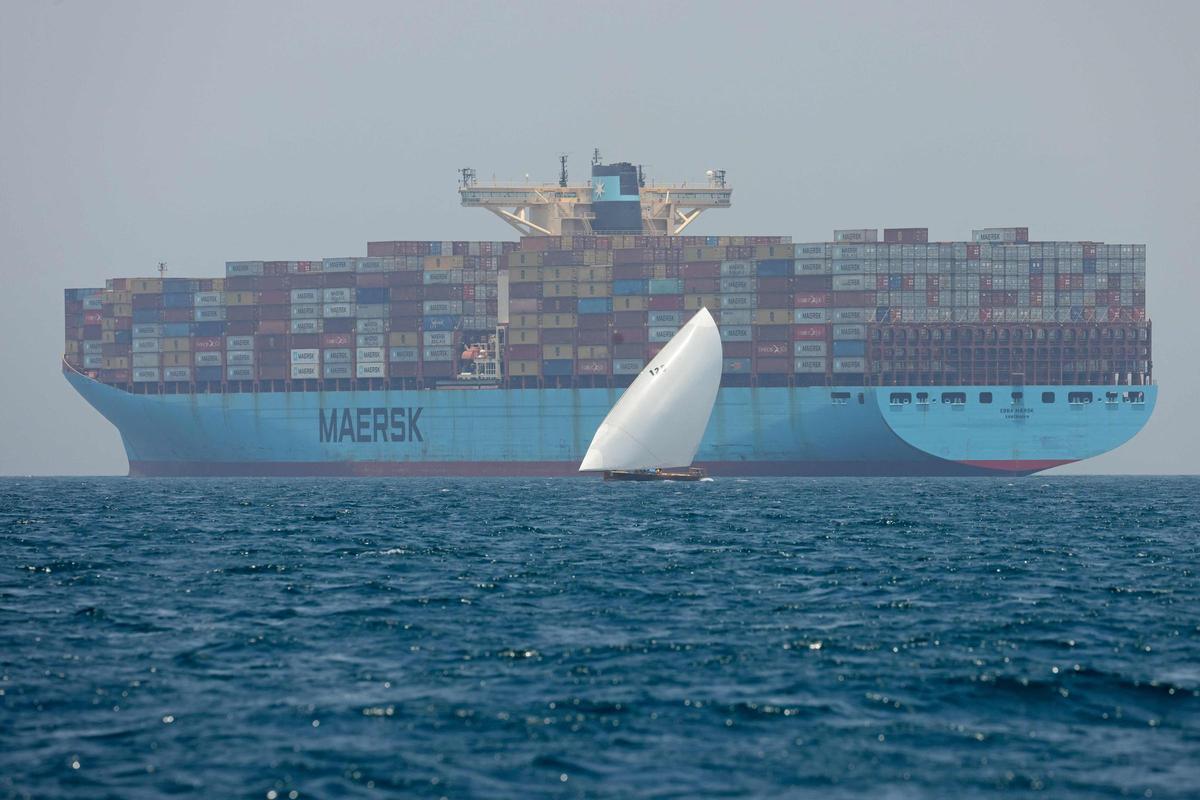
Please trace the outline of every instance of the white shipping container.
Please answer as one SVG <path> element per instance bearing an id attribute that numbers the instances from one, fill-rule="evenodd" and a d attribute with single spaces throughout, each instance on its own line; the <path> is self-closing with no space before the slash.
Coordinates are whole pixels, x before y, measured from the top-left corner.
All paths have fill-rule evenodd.
<path id="1" fill-rule="evenodd" d="M 836 261 L 832 263 L 832 269 L 834 274 L 861 274 L 866 272 L 864 262 L 860 261 Z"/>
<path id="2" fill-rule="evenodd" d="M 225 301 L 224 292 L 199 292 L 193 294 L 193 305 L 196 307 L 210 307 L 223 305 Z"/>
<path id="3" fill-rule="evenodd" d="M 315 316 L 322 316 L 326 318 L 350 318 L 355 316 L 355 305 L 348 303 L 330 303 L 322 305 L 324 307 L 316 307 L 320 310 Z"/>
<path id="4" fill-rule="evenodd" d="M 795 256 L 798 261 L 809 260 L 822 260 L 826 258 L 828 254 L 828 246 L 823 243 L 811 243 L 809 244 L 799 244 L 795 245 Z"/>
<path id="5" fill-rule="evenodd" d="M 755 265 L 749 261 L 725 261 L 720 263 L 720 273 L 721 277 L 745 277 L 755 275 Z"/>
<path id="6" fill-rule="evenodd" d="M 745 293 L 754 291 L 757 288 L 751 278 L 745 277 L 721 277 L 719 285 L 720 287 L 719 291 L 724 294 Z"/>
<path id="7" fill-rule="evenodd" d="M 141 324 L 132 326 L 132 338 L 136 339 L 141 338 L 158 338 L 162 336 L 162 326 L 159 324 Z"/>
<path id="8" fill-rule="evenodd" d="M 98 341 L 85 341 L 83 344 L 83 352 L 86 354 L 90 354 L 101 355 L 103 352 L 102 342 Z"/>
<path id="9" fill-rule="evenodd" d="M 332 258 L 330 259 L 323 259 L 322 264 L 322 271 L 326 273 L 342 273 L 355 271 L 355 259 L 351 258 Z"/>
<path id="10" fill-rule="evenodd" d="M 835 274 L 832 278 L 832 287 L 834 291 L 860 291 L 866 289 L 866 283 L 863 275 L 841 275 Z"/>
<path id="11" fill-rule="evenodd" d="M 798 275 L 821 275 L 830 274 L 831 270 L 831 263 L 826 261 L 803 260 L 797 260 L 795 263 L 794 273 Z"/>
<path id="12" fill-rule="evenodd" d="M 720 332 L 722 340 L 732 342 L 752 341 L 752 328 L 747 324 L 746 326 L 726 326 L 721 328 Z"/>
<path id="13" fill-rule="evenodd" d="M 835 323 L 865 323 L 870 321 L 873 316 L 873 311 L 861 309 L 834 309 L 832 313 L 832 317 L 831 321 Z"/>
<path id="14" fill-rule="evenodd" d="M 361 273 L 383 272 L 388 270 L 388 264 L 387 260 L 381 257 L 369 257 L 356 259 L 355 271 Z"/>
<path id="15" fill-rule="evenodd" d="M 383 334 L 358 334 L 356 338 L 356 343 L 358 348 L 365 348 L 382 347 L 386 346 L 385 337 Z"/>
<path id="16" fill-rule="evenodd" d="M 160 349 L 160 339 L 154 338 L 140 338 L 133 339 L 131 347 L 133 352 L 152 352 L 157 353 Z"/>
<path id="17" fill-rule="evenodd" d="M 373 362 L 363 363 L 359 362 L 355 368 L 355 373 L 357 378 L 384 378 L 387 374 L 387 368 L 385 362 Z"/>
<path id="18" fill-rule="evenodd" d="M 102 310 L 103 305 L 102 298 L 98 296 L 86 297 L 82 302 L 82 307 L 84 311 L 93 310 Z"/>
<path id="19" fill-rule="evenodd" d="M 656 326 L 647 328 L 648 341 L 653 343 L 666 342 L 670 340 L 679 329 L 675 326 Z"/>
<path id="20" fill-rule="evenodd" d="M 98 369 L 103 367 L 103 356 L 99 355 L 84 355 L 82 359 L 83 366 L 87 369 Z"/>
<path id="21" fill-rule="evenodd" d="M 159 360 L 161 356 L 157 353 L 133 353 L 131 363 L 133 368 L 149 367 L 151 368 L 160 366 Z"/>
<path id="22" fill-rule="evenodd" d="M 752 324 L 754 311 L 750 309 L 722 309 L 717 312 L 719 325 L 724 326 L 744 326 Z"/>
<path id="23" fill-rule="evenodd" d="M 353 290 L 349 288 L 328 288 L 323 290 L 322 301 L 327 304 L 334 303 L 348 303 L 353 301 L 352 294 Z"/>
<path id="24" fill-rule="evenodd" d="M 845 230 L 834 230 L 834 241 L 839 242 L 853 243 L 851 242 L 864 243 L 870 242 L 873 243 L 878 241 L 878 229 L 845 229 Z"/>
<path id="25" fill-rule="evenodd" d="M 643 360 L 635 359 L 617 359 L 612 362 L 612 368 L 613 374 L 622 375 L 634 375 L 640 373 L 644 364 Z"/>
<path id="26" fill-rule="evenodd" d="M 217 366 L 223 366 L 223 353 L 220 351 L 196 351 L 193 356 L 194 363 L 196 367 Z"/>
<path id="27" fill-rule="evenodd" d="M 232 350 L 226 352 L 226 364 L 229 366 L 253 366 L 254 362 L 254 352 L 251 350 Z"/>
<path id="28" fill-rule="evenodd" d="M 794 356 L 798 358 L 805 357 L 811 358 L 816 357 L 824 358 L 827 354 L 827 343 L 823 341 L 807 340 L 799 340 L 794 342 Z"/>
<path id="29" fill-rule="evenodd" d="M 324 379 L 342 379 L 354 377 L 354 368 L 352 364 L 348 363 L 328 364 L 327 362 L 322 369 Z"/>
<path id="30" fill-rule="evenodd" d="M 226 276 L 261 276 L 263 273 L 263 261 L 239 261 L 237 262 L 226 262 Z"/>
<path id="31" fill-rule="evenodd" d="M 973 241 L 977 243 L 1015 243 L 1017 240 L 1017 228 L 986 228 L 984 229 L 974 229 L 972 232 Z"/>
<path id="32" fill-rule="evenodd" d="M 315 363 L 310 364 L 291 364 L 291 377 L 293 380 L 306 379 L 317 379 L 319 376 L 319 365 Z"/>
<path id="33" fill-rule="evenodd" d="M 865 371 L 865 358 L 835 358 L 833 361 L 833 373 L 860 373 Z"/>
<path id="34" fill-rule="evenodd" d="M 352 306 L 351 316 L 356 316 L 361 319 L 386 319 L 388 316 L 388 304 L 359 304 L 356 308 Z"/>
<path id="35" fill-rule="evenodd" d="M 226 374 L 228 380 L 253 380 L 255 376 L 255 372 L 253 366 L 245 365 L 236 365 L 234 366 L 228 366 Z"/>
<path id="36" fill-rule="evenodd" d="M 191 378 L 191 367 L 168 367 L 163 369 L 163 380 L 169 382 L 190 382 Z"/>
<path id="37" fill-rule="evenodd" d="M 865 254 L 863 246 L 859 245 L 835 245 L 832 249 L 832 258 L 835 260 L 861 260 Z"/>
<path id="38" fill-rule="evenodd" d="M 835 340 L 866 340 L 866 326 L 857 324 L 841 324 L 839 325 L 834 325 L 832 331 L 832 338 Z"/>
<path id="39" fill-rule="evenodd" d="M 676 311 L 648 311 L 648 324 L 652 326 L 665 326 L 669 325 L 677 327 L 682 324 L 682 312 Z M 744 322 L 749 323 L 749 318 Z"/>
<path id="40" fill-rule="evenodd" d="M 371 333 L 386 333 L 386 322 L 382 319 L 358 319 L 356 322 L 356 330 L 358 334 Z"/>
<path id="41" fill-rule="evenodd" d="M 335 363 L 345 364 L 354 362 L 354 350 L 349 348 L 331 348 L 322 350 L 321 361 L 326 364 Z"/>
<path id="42" fill-rule="evenodd" d="M 132 370 L 132 378 L 134 382 L 158 382 L 160 379 L 160 370 L 156 368 L 141 368 Z"/>
<path id="43" fill-rule="evenodd" d="M 320 318 L 322 315 L 322 306 L 314 304 L 303 304 L 299 305 L 292 305 L 290 308 L 290 315 L 292 319 L 311 318 Z"/>
<path id="44" fill-rule="evenodd" d="M 199 307 L 194 310 L 194 319 L 199 322 L 212 321 L 222 321 L 226 319 L 226 308 L 222 306 L 217 306 L 213 307 Z"/>
<path id="45" fill-rule="evenodd" d="M 752 294 L 728 294 L 720 296 L 720 307 L 722 310 L 727 309 L 754 309 L 756 302 L 756 297 Z"/>
<path id="46" fill-rule="evenodd" d="M 793 310 L 793 320 L 794 324 L 821 324 L 829 322 L 829 310 L 824 308 L 799 308 Z"/>
<path id="47" fill-rule="evenodd" d="M 394 347 L 389 349 L 389 362 L 408 363 L 416 362 L 420 360 L 420 349 L 416 347 Z"/>
<path id="48" fill-rule="evenodd" d="M 252 350 L 254 347 L 254 340 L 252 336 L 228 336 L 226 339 L 226 350 Z"/>
<path id="49" fill-rule="evenodd" d="M 423 333 L 423 344 L 428 347 L 435 346 L 452 346 L 454 343 L 454 332 L 450 331 L 431 331 Z"/>
<path id="50" fill-rule="evenodd" d="M 423 304 L 423 313 L 426 315 L 458 315 L 462 314 L 462 301 L 425 301 Z"/>
<path id="51" fill-rule="evenodd" d="M 320 362 L 320 353 L 319 349 L 313 348 L 306 348 L 304 349 L 292 349 L 290 352 L 290 360 L 293 365 L 300 364 L 315 364 Z"/>
<path id="52" fill-rule="evenodd" d="M 323 326 L 323 319 L 294 319 L 290 321 L 290 332 L 293 334 L 312 334 L 322 332 Z"/>
<path id="53" fill-rule="evenodd" d="M 292 289 L 290 295 L 292 305 L 302 304 L 315 305 L 323 302 L 323 293 L 321 289 L 306 288 L 304 289 Z"/>
<path id="54" fill-rule="evenodd" d="M 356 359 L 358 363 L 371 362 L 381 362 L 385 361 L 385 352 L 383 348 L 379 347 L 368 347 L 366 348 L 358 348 L 356 352 Z"/>
<path id="55" fill-rule="evenodd" d="M 824 358 L 796 358 L 794 368 L 796 373 L 824 373 L 826 369 L 827 360 Z"/>

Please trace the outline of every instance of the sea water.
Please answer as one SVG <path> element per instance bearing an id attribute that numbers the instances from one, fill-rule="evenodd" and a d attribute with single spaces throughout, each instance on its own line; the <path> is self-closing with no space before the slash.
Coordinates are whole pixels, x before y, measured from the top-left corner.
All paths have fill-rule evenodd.
<path id="1" fill-rule="evenodd" d="M 1034 478 L 1012 480 L 719 479 L 709 483 L 606 484 L 598 480 L 246 480 L 14 479 L 0 481 L 0 796 L 25 797 L 621 797 L 1196 797 L 1200 781 L 1200 480 L 1187 478 Z"/>

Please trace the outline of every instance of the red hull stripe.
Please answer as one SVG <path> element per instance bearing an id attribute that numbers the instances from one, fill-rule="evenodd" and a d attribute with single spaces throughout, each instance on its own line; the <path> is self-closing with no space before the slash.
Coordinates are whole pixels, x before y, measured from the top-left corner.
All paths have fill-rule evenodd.
<path id="1" fill-rule="evenodd" d="M 579 473 L 577 463 L 557 461 L 456 461 L 370 462 L 338 461 L 310 462 L 210 462 L 188 461 L 132 461 L 129 475 L 151 477 L 186 476 L 367 477 L 566 477 L 599 477 L 599 473 Z M 1066 462 L 988 462 L 962 463 L 931 459 L 927 461 L 762 461 L 750 462 L 732 461 L 700 462 L 696 464 L 715 476 L 967 476 L 994 475 L 998 471 L 1029 472 Z M 1001 468 L 997 464 L 1034 465 Z"/>
<path id="2" fill-rule="evenodd" d="M 1002 472 L 1023 473 L 1027 474 L 1048 469 L 1066 464 L 1073 463 L 1076 459 L 1068 459 L 1064 460 L 970 460 L 958 462 L 966 465 L 991 471 Z"/>

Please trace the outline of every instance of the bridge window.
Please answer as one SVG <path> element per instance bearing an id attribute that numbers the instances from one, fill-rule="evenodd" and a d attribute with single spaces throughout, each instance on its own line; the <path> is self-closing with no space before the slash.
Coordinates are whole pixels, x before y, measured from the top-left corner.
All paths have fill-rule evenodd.
<path id="1" fill-rule="evenodd" d="M 918 392 L 916 396 L 917 402 L 919 404 L 929 404 L 929 396 L 927 392 Z"/>
<path id="2" fill-rule="evenodd" d="M 831 401 L 833 404 L 842 405 L 848 404 L 850 397 L 850 392 L 833 392 L 831 395 Z"/>
<path id="3" fill-rule="evenodd" d="M 943 392 L 941 396 L 941 400 L 943 404 L 962 405 L 966 403 L 966 392 Z"/>
<path id="4" fill-rule="evenodd" d="M 1093 402 L 1093 392 L 1070 392 L 1068 395 L 1068 404 L 1089 404 Z"/>
<path id="5" fill-rule="evenodd" d="M 1117 392 L 1107 392 L 1105 398 L 1106 396 L 1106 402 L 1110 404 L 1114 404 L 1118 402 L 1119 397 Z"/>
<path id="6" fill-rule="evenodd" d="M 1144 393 L 1141 391 L 1130 391 L 1125 394 L 1127 401 L 1133 404 L 1144 404 Z"/>
<path id="7" fill-rule="evenodd" d="M 906 405 L 912 403 L 912 397 L 911 393 L 905 392 L 893 392 L 890 396 L 890 405 Z"/>
<path id="8" fill-rule="evenodd" d="M 993 396 L 991 392 L 981 392 L 979 395 L 979 402 L 982 404 L 991 404 L 993 401 Z"/>
<path id="9" fill-rule="evenodd" d="M 1023 391 L 1015 391 L 1011 393 L 1011 400 L 1013 405 L 1018 405 L 1022 404 L 1023 400 Z"/>
<path id="10" fill-rule="evenodd" d="M 1042 402 L 1049 404 L 1056 402 L 1056 396 L 1054 392 L 1050 391 L 1046 391 L 1042 393 L 1041 398 Z"/>

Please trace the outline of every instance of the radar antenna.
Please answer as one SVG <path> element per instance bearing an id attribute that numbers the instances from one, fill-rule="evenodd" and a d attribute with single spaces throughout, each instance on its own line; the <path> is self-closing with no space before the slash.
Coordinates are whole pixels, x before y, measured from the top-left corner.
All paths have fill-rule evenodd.
<path id="1" fill-rule="evenodd" d="M 600 164 L 602 159 L 601 154 L 599 148 L 595 148 L 593 152 L 592 161 L 593 166 Z"/>
<path id="2" fill-rule="evenodd" d="M 160 278 L 164 277 L 167 270 L 167 266 L 166 262 L 158 262 L 157 269 L 160 275 Z"/>
<path id="3" fill-rule="evenodd" d="M 567 162 L 568 158 L 567 154 L 560 154 L 559 158 L 560 164 L 559 186 L 565 189 L 568 185 L 568 177 Z"/>
<path id="4" fill-rule="evenodd" d="M 462 168 L 458 170 L 460 177 L 460 187 L 467 187 L 474 186 L 476 182 L 476 171 L 472 168 Z"/>

